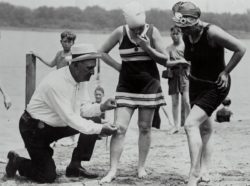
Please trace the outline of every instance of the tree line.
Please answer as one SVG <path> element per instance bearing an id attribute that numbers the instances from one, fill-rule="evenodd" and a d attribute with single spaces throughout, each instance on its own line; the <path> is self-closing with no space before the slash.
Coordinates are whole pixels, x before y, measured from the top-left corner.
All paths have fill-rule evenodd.
<path id="1" fill-rule="evenodd" d="M 35 9 L 31 9 L 26 7 L 19 6 L 15 6 L 8 3 L 0 3 L 0 26 L 3 27 L 41 28 L 58 29 L 75 29 L 92 30 L 103 31 L 112 30 L 116 27 L 120 25 L 124 24 L 124 19 L 121 10 L 117 9 L 113 10 L 106 10 L 98 6 L 87 7 L 83 10 L 77 7 L 64 7 L 56 8 L 44 6 Z M 221 14 L 215 13 L 202 13 L 201 18 L 205 21 L 218 25 L 226 30 L 235 31 L 241 31 L 250 32 L 250 9 L 245 13 L 240 14 L 222 13 Z M 147 22 L 155 25 L 159 30 L 164 31 L 168 31 L 173 24 L 172 19 L 173 14 L 171 10 L 167 10 L 151 9 L 146 12 L 147 18 Z"/>

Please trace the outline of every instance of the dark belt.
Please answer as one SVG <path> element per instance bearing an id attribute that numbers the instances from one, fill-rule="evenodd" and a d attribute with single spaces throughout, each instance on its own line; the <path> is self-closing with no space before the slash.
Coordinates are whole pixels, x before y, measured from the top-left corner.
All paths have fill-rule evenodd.
<path id="1" fill-rule="evenodd" d="M 41 129 L 46 128 L 44 127 L 48 125 L 43 122 L 37 119 L 32 118 L 30 114 L 25 110 L 22 116 L 21 117 L 25 122 L 26 124 L 30 124 L 34 125 L 35 128 L 37 128 Z M 29 122 L 30 121 L 32 122 Z"/>
<path id="2" fill-rule="evenodd" d="M 204 79 L 198 78 L 190 74 L 189 73 L 189 78 L 199 82 L 205 83 L 213 85 L 216 85 L 216 83 L 210 80 L 206 80 Z"/>

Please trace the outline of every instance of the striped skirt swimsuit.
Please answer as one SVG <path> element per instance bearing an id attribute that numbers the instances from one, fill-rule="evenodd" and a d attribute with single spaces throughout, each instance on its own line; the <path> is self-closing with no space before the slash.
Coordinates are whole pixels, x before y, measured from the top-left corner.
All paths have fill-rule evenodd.
<path id="1" fill-rule="evenodd" d="M 118 107 L 143 108 L 156 108 L 159 106 L 166 104 L 164 98 L 161 87 L 160 82 L 160 78 L 158 69 L 155 61 L 139 46 L 132 42 L 128 35 L 128 32 L 126 26 L 123 27 L 124 35 L 119 47 L 119 51 L 122 62 L 122 66 L 119 77 L 119 80 L 116 91 L 116 99 Z M 147 25 L 148 29 L 146 33 L 152 42 L 152 37 L 153 25 Z"/>

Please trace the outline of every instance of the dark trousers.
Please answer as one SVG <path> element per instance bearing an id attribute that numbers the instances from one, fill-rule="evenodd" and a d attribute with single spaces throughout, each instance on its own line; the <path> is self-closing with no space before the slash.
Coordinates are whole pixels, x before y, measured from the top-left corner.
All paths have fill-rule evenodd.
<path id="1" fill-rule="evenodd" d="M 34 119 L 25 111 L 21 117 L 19 122 L 19 126 L 20 132 L 24 142 L 26 148 L 29 154 L 31 159 L 20 157 L 18 163 L 18 170 L 20 175 L 41 183 L 52 182 L 56 179 L 56 167 L 53 159 L 52 158 L 53 154 L 53 150 L 50 146 L 51 143 L 62 138 L 74 135 L 80 132 L 70 127 L 52 127 L 44 123 L 39 120 Z M 92 155 L 95 143 L 98 135 L 87 135 L 80 133 L 77 146 L 74 150 L 72 156 L 72 161 L 89 161 Z"/>

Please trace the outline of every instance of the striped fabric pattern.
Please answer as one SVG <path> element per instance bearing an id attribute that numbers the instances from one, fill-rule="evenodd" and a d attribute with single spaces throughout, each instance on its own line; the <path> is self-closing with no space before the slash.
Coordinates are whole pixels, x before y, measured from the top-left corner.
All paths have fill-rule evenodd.
<path id="1" fill-rule="evenodd" d="M 117 101 L 117 105 L 119 106 L 136 107 L 146 107 L 151 108 L 149 107 L 155 108 L 157 104 L 158 105 L 165 105 L 165 102 L 164 97 L 162 93 L 152 94 L 140 94 L 132 93 L 120 92 L 116 92 L 116 96 L 115 97 Z"/>
<path id="2" fill-rule="evenodd" d="M 153 59 L 140 47 L 136 47 L 137 49 L 137 51 L 135 51 L 135 48 L 125 49 L 119 49 L 120 54 L 122 61 L 126 62 L 139 61 L 150 61 Z"/>
<path id="3" fill-rule="evenodd" d="M 160 82 L 159 73 L 155 61 L 139 46 L 131 40 L 125 26 L 124 28 L 124 36 L 119 48 L 119 53 L 123 63 L 122 68 L 120 72 L 120 76 L 119 81 L 116 92 L 115 97 L 118 107 L 143 108 L 157 108 L 158 106 L 165 105 L 165 101 L 160 85 L 159 80 Z M 146 26 L 147 34 L 148 38 L 152 39 L 152 35 L 150 34 L 153 28 Z"/>

